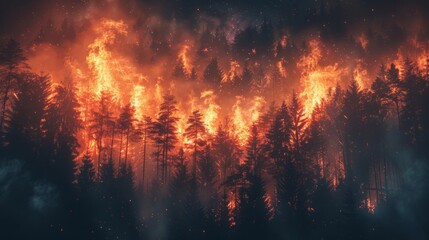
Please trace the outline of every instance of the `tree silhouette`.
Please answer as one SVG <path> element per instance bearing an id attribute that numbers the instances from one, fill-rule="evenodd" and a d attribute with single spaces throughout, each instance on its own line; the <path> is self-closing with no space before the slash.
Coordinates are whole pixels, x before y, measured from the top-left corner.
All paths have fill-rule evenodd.
<path id="1" fill-rule="evenodd" d="M 128 152 L 129 143 L 130 135 L 133 131 L 134 133 L 134 121 L 135 123 L 134 114 L 134 110 L 128 103 L 122 110 L 122 111 L 117 122 L 118 126 L 118 128 L 120 131 L 120 139 L 119 160 L 119 164 L 121 164 L 122 149 L 123 139 L 123 135 L 125 135 L 125 156 L 124 161 L 127 166 Z"/>
<path id="2" fill-rule="evenodd" d="M 221 182 L 225 182 L 232 169 L 236 166 L 241 155 L 241 150 L 238 145 L 237 141 L 231 137 L 229 133 L 226 130 L 222 125 L 218 127 L 217 132 L 214 138 L 213 143 L 213 147 L 214 155 L 217 160 L 217 165 L 219 166 L 221 174 L 220 175 Z M 224 195 L 226 190 L 226 186 L 224 184 Z"/>
<path id="3" fill-rule="evenodd" d="M 216 181 L 217 171 L 216 164 L 215 160 L 212 155 L 213 154 L 210 145 L 206 145 L 206 146 L 201 155 L 200 159 L 198 163 L 199 176 L 198 178 L 199 182 L 199 186 L 201 193 L 201 202 L 205 208 L 209 219 L 215 219 L 215 214 L 217 198 L 217 190 Z"/>
<path id="4" fill-rule="evenodd" d="M 387 70 L 386 74 L 386 78 L 390 91 L 388 95 L 389 100 L 394 104 L 396 116 L 399 125 L 400 119 L 400 108 L 401 108 L 400 104 L 403 96 L 403 92 L 401 86 L 401 84 L 399 74 L 399 69 L 396 68 L 395 64 L 391 64 L 390 68 Z"/>
<path id="5" fill-rule="evenodd" d="M 289 151 L 288 147 L 289 145 L 291 134 L 291 123 L 290 118 L 286 104 L 283 102 L 280 108 L 274 116 L 274 120 L 266 136 L 267 140 L 267 145 L 269 156 L 273 159 L 275 166 L 278 166 L 281 162 L 285 160 Z"/>
<path id="6" fill-rule="evenodd" d="M 49 156 L 52 160 L 54 165 L 54 171 L 57 175 L 56 177 L 57 181 L 64 181 L 62 185 L 71 187 L 73 180 L 74 182 L 75 166 L 75 159 L 78 154 L 78 150 L 79 144 L 76 136 L 81 127 L 81 122 L 78 110 L 79 105 L 76 97 L 73 88 L 66 88 L 62 86 L 57 86 L 53 96 L 47 109 L 46 118 L 43 124 L 46 145 L 51 148 Z"/>
<path id="7" fill-rule="evenodd" d="M 79 169 L 77 179 L 78 186 L 81 193 L 88 193 L 90 189 L 90 187 L 94 184 L 96 179 L 95 177 L 96 175 L 93 163 L 91 158 L 89 154 L 88 153 L 83 156 L 81 167 L 80 165 Z"/>
<path id="8" fill-rule="evenodd" d="M 158 140 L 161 145 L 162 149 L 161 148 L 162 156 L 162 164 L 161 179 L 161 183 L 164 184 L 167 182 L 168 174 L 168 165 L 169 157 L 168 153 L 174 148 L 177 141 L 176 130 L 176 125 L 178 118 L 174 117 L 177 110 L 176 106 L 177 102 L 173 95 L 166 95 L 163 97 L 164 101 L 160 107 L 160 112 L 159 110 L 157 121 L 154 125 L 154 130 L 159 137 Z"/>
<path id="9" fill-rule="evenodd" d="M 112 96 L 110 93 L 103 91 L 100 96 L 97 102 L 97 109 L 92 112 L 92 116 L 91 121 L 90 128 L 94 134 L 97 147 L 97 152 L 96 154 L 97 158 L 97 162 L 96 166 L 97 174 L 100 174 L 100 168 L 102 157 L 102 153 L 106 150 L 106 146 L 103 141 L 108 130 L 108 126 L 110 125 L 113 120 L 112 107 Z"/>
<path id="10" fill-rule="evenodd" d="M 173 73 L 173 77 L 178 78 L 176 79 L 184 80 L 188 78 L 188 75 L 186 71 L 183 59 L 180 57 L 177 61 L 176 66 L 174 68 Z"/>
<path id="11" fill-rule="evenodd" d="M 271 216 L 271 209 L 269 209 L 264 184 L 260 176 L 249 173 L 246 176 L 246 182 L 249 184 L 240 188 L 239 197 L 239 201 L 237 221 L 238 235 L 240 239 L 258 239 L 269 236 L 269 223 Z"/>
<path id="12" fill-rule="evenodd" d="M 22 77 L 19 82 L 15 102 L 10 115 L 7 120 L 6 137 L 7 151 L 15 157 L 22 157 L 23 159 L 30 160 L 30 158 L 36 158 L 43 162 L 35 163 L 37 162 L 32 161 L 32 168 L 47 171 L 47 159 L 40 159 L 41 153 L 41 146 L 43 138 L 43 122 L 46 118 L 47 109 L 49 105 L 50 85 L 50 79 L 47 75 L 41 76 L 29 74 Z M 22 151 L 23 147 L 27 151 Z"/>
<path id="13" fill-rule="evenodd" d="M 213 86 L 220 86 L 220 84 L 223 78 L 223 73 L 219 67 L 218 62 L 216 58 L 213 58 L 207 66 L 204 71 L 204 75 L 203 73 L 204 79 L 205 81 Z"/>
<path id="14" fill-rule="evenodd" d="M 304 110 L 295 92 L 292 95 L 291 103 L 289 109 L 290 116 L 291 122 L 291 149 L 293 153 L 294 159 L 296 162 L 300 162 L 300 166 L 302 170 L 306 169 L 306 165 L 305 158 L 302 157 L 302 148 L 304 143 L 305 133 L 304 131 L 307 120 L 304 115 Z"/>
<path id="15" fill-rule="evenodd" d="M 259 134 L 256 125 L 252 125 L 251 130 L 251 134 L 248 141 L 246 148 L 246 158 L 245 163 L 249 170 L 249 173 L 255 175 L 261 176 L 261 173 L 264 166 L 265 160 L 264 152 L 263 151 L 263 147 L 259 138 Z"/>
<path id="16" fill-rule="evenodd" d="M 1 76 L 2 102 L 2 110 L 0 120 L 0 132 L 3 133 L 6 116 L 11 90 L 14 90 L 17 86 L 18 82 L 22 77 L 19 76 L 21 73 L 27 66 L 26 62 L 27 58 L 23 55 L 23 51 L 20 45 L 17 41 L 11 39 L 0 51 L 0 72 Z"/>
<path id="17" fill-rule="evenodd" d="M 145 116 L 142 122 L 141 123 L 140 130 L 142 135 L 143 145 L 142 173 L 142 184 L 143 190 L 145 187 L 146 165 L 147 148 L 148 140 L 150 139 L 151 129 L 153 125 L 152 119 L 149 117 Z"/>
<path id="18" fill-rule="evenodd" d="M 197 160 L 199 152 L 199 148 L 205 145 L 205 140 L 204 142 L 203 137 L 204 133 L 205 135 L 206 129 L 203 122 L 202 121 L 202 116 L 198 109 L 192 113 L 187 122 L 187 126 L 185 130 L 185 135 L 191 142 L 193 146 L 193 153 L 192 174 L 194 178 L 196 176 L 197 164 Z"/>

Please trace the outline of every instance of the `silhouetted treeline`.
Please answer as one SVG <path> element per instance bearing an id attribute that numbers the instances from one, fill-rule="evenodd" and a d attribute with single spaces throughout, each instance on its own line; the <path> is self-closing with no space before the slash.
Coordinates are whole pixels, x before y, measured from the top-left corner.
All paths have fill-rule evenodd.
<path id="1" fill-rule="evenodd" d="M 246 145 L 241 147 L 227 120 L 220 124 L 215 134 L 209 134 L 198 109 L 189 116 L 184 134 L 189 140 L 179 147 L 178 131 L 177 102 L 173 95 L 165 95 L 156 117 L 138 120 L 131 105 L 124 106 L 117 117 L 114 113 L 111 93 L 101 92 L 96 110 L 86 115 L 91 125 L 83 126 L 74 84 L 53 85 L 49 76 L 32 73 L 26 64 L 26 59 L 18 43 L 11 41 L 1 48 L 0 57 L 1 105 L 0 186 L 0 234 L 2 239 L 356 239 L 428 239 L 429 165 L 429 69 L 419 69 L 408 58 L 402 66 L 383 66 L 370 89 L 360 89 L 354 80 L 347 88 L 336 86 L 316 108 L 310 117 L 306 114 L 298 95 L 294 93 L 288 101 L 278 100 L 251 127 Z M 222 74 L 214 58 L 204 71 L 204 78 L 213 85 L 220 84 Z M 133 168 L 129 154 L 131 143 L 143 150 L 142 168 Z M 87 130 L 95 145 L 79 146 L 78 133 Z M 149 159 L 155 161 L 154 175 L 149 177 L 146 163 Z M 186 76 L 180 63 L 173 73 L 178 77 Z"/>

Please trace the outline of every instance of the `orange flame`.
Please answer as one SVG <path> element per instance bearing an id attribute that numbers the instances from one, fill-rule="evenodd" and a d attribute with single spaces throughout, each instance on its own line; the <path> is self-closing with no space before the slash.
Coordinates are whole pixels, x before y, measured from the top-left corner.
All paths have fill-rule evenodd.
<path id="1" fill-rule="evenodd" d="M 181 58 L 183 62 L 185 70 L 187 75 L 190 75 L 192 71 L 192 66 L 190 62 L 189 54 L 188 53 L 189 49 L 189 45 L 185 44 L 182 48 L 179 54 L 179 58 Z"/>
<path id="2" fill-rule="evenodd" d="M 362 60 L 358 60 L 358 62 L 353 72 L 353 77 L 354 79 L 357 83 L 359 88 L 362 89 L 366 88 L 368 87 L 369 79 L 367 70 L 363 68 L 362 64 Z"/>
<path id="3" fill-rule="evenodd" d="M 282 59 L 277 62 L 277 67 L 281 76 L 284 77 L 286 77 L 286 70 L 284 66 L 283 65 L 284 58 L 280 58 Z"/>
<path id="4" fill-rule="evenodd" d="M 301 71 L 301 77 L 300 82 L 302 86 L 302 90 L 299 95 L 302 100 L 306 117 L 310 117 L 314 109 L 327 95 L 329 89 L 335 87 L 336 83 L 340 81 L 342 76 L 344 76 L 347 72 L 347 68 L 342 68 L 337 64 L 325 66 L 320 66 L 320 61 L 322 57 L 322 53 L 319 40 L 312 40 L 309 45 L 310 49 L 309 53 L 302 56 L 296 65 Z"/>
<path id="5" fill-rule="evenodd" d="M 216 132 L 216 122 L 218 118 L 219 110 L 220 112 L 221 107 L 215 103 L 215 100 L 216 96 L 212 90 L 208 90 L 201 93 L 201 97 L 199 98 L 203 99 L 205 107 L 202 109 L 205 109 L 203 118 L 205 125 L 209 134 L 215 134 Z"/>
<path id="6" fill-rule="evenodd" d="M 89 45 L 89 54 L 87 57 L 87 62 L 90 68 L 94 73 L 96 81 L 96 92 L 98 96 L 102 91 L 107 91 L 111 92 L 116 96 L 120 95 L 117 91 L 118 87 L 115 82 L 115 78 L 112 66 L 116 67 L 120 64 L 116 58 L 112 57 L 112 53 L 108 50 L 108 46 L 114 43 L 118 35 L 127 35 L 127 26 L 123 21 L 103 20 L 100 27 L 95 30 L 100 35 L 93 43 Z"/>
<path id="7" fill-rule="evenodd" d="M 243 100 L 244 102 L 244 97 L 240 96 L 236 96 L 236 101 L 232 108 L 233 114 L 232 121 L 233 127 L 232 131 L 232 135 L 236 136 L 240 145 L 243 146 L 245 145 L 250 134 L 249 130 L 252 124 L 258 121 L 265 101 L 263 97 L 257 96 L 250 102 L 250 106 L 248 106 L 247 111 L 243 110 L 242 105 Z"/>

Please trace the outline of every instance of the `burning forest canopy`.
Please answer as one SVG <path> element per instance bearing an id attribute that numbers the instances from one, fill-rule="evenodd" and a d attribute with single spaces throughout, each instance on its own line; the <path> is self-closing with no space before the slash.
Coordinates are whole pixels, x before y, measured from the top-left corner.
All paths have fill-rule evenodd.
<path id="1" fill-rule="evenodd" d="M 37 223 L 36 236 L 51 238 L 117 239 L 254 238 L 304 239 L 329 238 L 376 239 L 393 235 L 401 239 L 424 239 L 429 237 L 427 218 L 416 208 L 427 209 L 420 204 L 428 200 L 429 84 L 429 3 L 425 1 L 341 1 L 327 0 L 305 1 L 255 1 L 83 0 L 20 0 L 0 2 L 0 66 L 1 134 L 0 203 L 7 236 L 26 239 L 25 233 L 15 233 L 16 225 L 32 226 L 34 219 L 22 220 L 22 213 L 14 214 L 20 203 L 11 203 L 12 191 L 22 193 L 18 198 L 27 203 L 24 208 L 35 220 L 45 216 L 48 220 Z M 96 210 L 85 213 L 94 203 L 99 204 Z"/>

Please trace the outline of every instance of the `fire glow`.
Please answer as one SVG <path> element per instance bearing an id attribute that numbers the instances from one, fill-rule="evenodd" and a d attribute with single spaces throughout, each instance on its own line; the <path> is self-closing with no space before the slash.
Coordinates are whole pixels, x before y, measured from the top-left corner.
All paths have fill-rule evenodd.
<path id="1" fill-rule="evenodd" d="M 156 66 L 140 66 L 129 55 L 120 53 L 122 49 L 130 46 L 129 38 L 133 39 L 130 26 L 126 21 L 102 18 L 93 21 L 92 28 L 80 36 L 87 43 L 84 53 L 70 51 L 64 59 L 64 66 L 77 89 L 83 128 L 79 139 L 82 153 L 90 152 L 95 156 L 110 144 L 106 139 L 98 144 L 91 130 L 90 116 L 104 92 L 112 96 L 114 106 L 110 106 L 115 116 L 120 114 L 119 110 L 128 104 L 133 108 L 136 120 L 135 125 L 141 123 L 146 116 L 156 120 L 157 110 L 163 100 L 163 95 L 168 94 L 179 96 L 178 112 L 175 117 L 179 119 L 177 124 L 178 146 L 182 146 L 189 155 L 192 151 L 191 143 L 185 135 L 187 119 L 193 111 L 200 110 L 204 124 L 207 130 L 207 140 L 216 134 L 218 126 L 227 118 L 229 122 L 229 134 L 237 139 L 240 147 L 244 148 L 250 135 L 251 126 L 257 123 L 268 107 L 268 102 L 276 96 L 271 96 L 263 88 L 270 85 L 271 76 L 261 76 L 254 70 L 254 78 L 258 80 L 258 85 L 252 85 L 251 94 L 235 94 L 227 100 L 216 87 L 203 83 L 201 77 L 191 84 L 199 86 L 199 92 L 189 91 L 181 86 L 182 82 L 173 82 L 170 73 L 164 73 L 172 69 L 162 57 Z M 328 92 L 340 85 L 347 87 L 348 83 L 343 80 L 348 78 L 356 80 L 360 89 L 369 88 L 372 75 L 362 65 L 362 60 L 358 59 L 353 67 L 336 62 L 326 64 L 324 60 L 325 51 L 319 39 L 315 38 L 309 41 L 307 51 L 301 55 L 294 65 L 298 71 L 299 83 L 294 89 L 303 105 L 305 117 L 311 119 L 314 110 L 328 97 Z M 186 79 L 195 74 L 201 76 L 205 74 L 200 65 L 193 61 L 193 41 L 185 41 L 177 50 L 173 62 L 182 61 Z M 228 59 L 228 61 L 218 61 L 227 70 L 223 74 L 220 88 L 229 84 L 235 84 L 235 79 L 243 75 L 243 65 L 236 60 Z M 285 65 L 288 59 L 282 56 L 272 66 L 283 79 L 290 78 L 291 74 Z M 43 49 L 41 45 L 34 47 L 30 64 L 35 69 L 41 69 L 35 62 L 40 62 Z M 134 169 L 143 164 L 138 160 L 141 152 L 131 144 L 129 155 Z M 288 36 L 282 36 L 278 41 L 279 48 L 284 49 L 288 47 Z M 365 50 L 369 44 L 364 35 L 359 35 L 358 42 Z M 60 75 L 54 65 L 53 75 L 56 82 L 61 83 Z M 426 53 L 418 57 L 418 65 L 423 67 Z M 281 92 L 278 96 L 288 96 L 293 90 L 289 88 L 286 92 Z M 368 201 L 367 206 L 372 212 L 375 207 L 375 203 Z M 124 155 L 123 149 L 113 155 Z M 336 186 L 337 179 L 333 178 L 331 185 Z M 251 54 L 258 54 L 257 49 L 252 49 Z M 118 144 L 118 140 L 112 138 L 112 144 Z M 210 50 L 204 49 L 203 55 Z M 254 64 L 255 70 L 260 65 Z M 53 47 L 45 47 L 53 51 Z M 276 49 L 274 56 L 279 54 Z"/>

